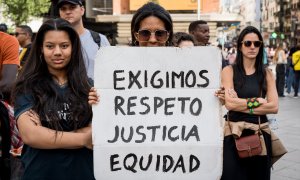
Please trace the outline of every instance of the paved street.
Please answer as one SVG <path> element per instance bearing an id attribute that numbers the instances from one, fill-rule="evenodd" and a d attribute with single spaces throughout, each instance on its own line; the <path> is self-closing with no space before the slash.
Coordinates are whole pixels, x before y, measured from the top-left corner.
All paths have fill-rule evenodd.
<path id="1" fill-rule="evenodd" d="M 273 167 L 271 179 L 274 180 L 300 180 L 300 98 L 296 99 L 289 96 L 283 98 L 279 98 L 279 112 L 275 116 L 278 122 L 278 129 L 274 130 L 274 131 L 279 137 L 282 140 L 288 151 L 288 153 L 281 158 Z"/>

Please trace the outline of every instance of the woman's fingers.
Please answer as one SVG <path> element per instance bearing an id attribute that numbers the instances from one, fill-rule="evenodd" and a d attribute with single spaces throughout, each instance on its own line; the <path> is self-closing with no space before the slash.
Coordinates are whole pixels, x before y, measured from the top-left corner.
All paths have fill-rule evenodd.
<path id="1" fill-rule="evenodd" d="M 89 93 L 88 99 L 88 103 L 91 105 L 96 104 L 99 102 L 100 98 L 97 93 L 97 92 L 96 88 L 92 87 Z"/>

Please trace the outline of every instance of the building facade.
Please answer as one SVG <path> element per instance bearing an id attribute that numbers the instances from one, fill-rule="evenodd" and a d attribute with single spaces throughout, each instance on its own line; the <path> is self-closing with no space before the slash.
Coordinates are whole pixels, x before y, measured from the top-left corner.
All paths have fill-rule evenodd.
<path id="1" fill-rule="evenodd" d="M 199 19 L 207 21 L 210 28 L 210 35 L 211 37 L 210 42 L 213 44 L 218 44 L 219 30 L 220 27 L 229 27 L 238 23 L 242 20 L 240 15 L 236 9 L 237 9 L 234 5 L 236 0 L 200 0 L 200 13 L 198 10 L 198 0 L 154 0 L 152 1 L 158 3 L 171 13 L 174 24 L 174 32 L 187 32 L 190 22 Z M 145 3 L 150 0 L 91 0 L 86 2 L 86 14 L 88 18 L 95 18 L 95 21 L 99 23 L 112 23 L 116 24 L 116 34 L 113 35 L 119 45 L 124 45 L 129 44 L 131 40 L 130 33 L 130 23 L 134 12 Z"/>
<path id="2" fill-rule="evenodd" d="M 223 43 L 227 41 L 231 41 L 243 28 L 249 25 L 257 27 L 262 33 L 266 45 L 275 46 L 282 41 L 289 45 L 297 44 L 300 34 L 300 14 L 299 10 L 300 4 L 299 0 L 179 0 L 151 0 L 158 3 L 170 12 L 173 19 L 175 32 L 182 31 L 187 33 L 189 22 L 199 19 L 207 21 L 210 27 L 211 43 L 214 44 Z M 102 33 L 108 36 L 111 40 L 112 44 L 126 45 L 131 41 L 130 32 L 130 24 L 132 17 L 136 10 L 150 0 L 86 0 L 86 19 L 84 22 L 86 27 Z M 200 2 L 200 11 L 197 10 L 198 2 Z M 58 0 L 51 0 L 54 4 Z"/>
<path id="3" fill-rule="evenodd" d="M 300 0 L 262 0 L 262 8 L 263 12 L 262 19 L 262 31 L 264 39 L 267 45 L 275 47 L 279 44 L 283 43 L 290 47 L 294 46 L 299 43 L 300 33 L 300 27 L 299 23 L 300 17 Z"/>

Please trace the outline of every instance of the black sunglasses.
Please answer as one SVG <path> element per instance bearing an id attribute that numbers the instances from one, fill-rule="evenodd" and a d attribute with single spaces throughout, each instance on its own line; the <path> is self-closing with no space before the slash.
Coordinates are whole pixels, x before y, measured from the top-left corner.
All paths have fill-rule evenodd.
<path id="1" fill-rule="evenodd" d="M 141 42 L 145 42 L 149 41 L 150 38 L 152 34 L 154 34 L 157 40 L 157 41 L 162 42 L 166 42 L 168 38 L 169 34 L 167 30 L 156 30 L 153 32 L 149 30 L 139 30 L 137 34 L 137 40 Z"/>
<path id="2" fill-rule="evenodd" d="M 15 32 L 14 34 L 16 37 L 22 34 L 26 34 L 27 33 L 23 33 Z"/>
<path id="3" fill-rule="evenodd" d="M 263 41 L 243 41 L 240 43 L 243 43 L 245 47 L 251 47 L 252 45 L 253 43 L 256 48 L 257 46 L 257 48 L 261 46 L 262 42 Z"/>

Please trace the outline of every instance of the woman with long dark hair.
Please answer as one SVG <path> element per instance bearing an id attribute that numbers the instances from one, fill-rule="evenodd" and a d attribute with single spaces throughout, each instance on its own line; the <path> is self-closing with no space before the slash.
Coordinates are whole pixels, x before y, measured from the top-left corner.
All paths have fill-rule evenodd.
<path id="1" fill-rule="evenodd" d="M 173 25 L 171 17 L 169 13 L 164 8 L 157 4 L 150 2 L 140 7 L 134 15 L 131 22 L 131 36 L 132 40 L 131 45 L 134 46 L 172 46 L 173 29 Z"/>
<path id="2" fill-rule="evenodd" d="M 88 102 L 89 92 L 91 88 L 91 84 L 87 76 L 82 55 L 80 40 L 77 33 L 68 22 L 62 19 L 52 19 L 45 22 L 38 31 L 27 62 L 18 76 L 16 84 L 13 93 L 13 100 L 15 108 L 15 114 L 20 134 L 25 144 L 23 148 L 22 159 L 25 169 L 23 179 L 94 179 L 93 168 L 93 158 L 91 129 L 90 125 L 92 118 L 92 109 Z"/>
<path id="3" fill-rule="evenodd" d="M 278 99 L 274 77 L 270 69 L 266 68 L 263 63 L 263 40 L 259 31 L 254 27 L 248 25 L 241 33 L 237 42 L 237 55 L 235 64 L 225 67 L 222 72 L 222 84 L 225 89 L 225 105 L 229 112 L 225 125 L 225 129 L 223 161 L 223 173 L 221 179 L 226 180 L 240 179 L 247 180 L 257 179 L 264 180 L 270 180 L 271 156 L 271 141 L 270 130 L 266 114 L 273 113 L 277 113 L 278 109 Z M 259 127 L 265 127 L 262 131 L 263 138 L 265 143 L 262 144 L 264 151 L 259 155 L 246 158 L 240 158 L 238 155 L 234 138 L 238 137 L 239 135 L 243 137 L 258 132 Z M 235 126 L 238 126 L 239 131 L 235 131 Z M 253 107 L 250 102 L 256 103 Z"/>

